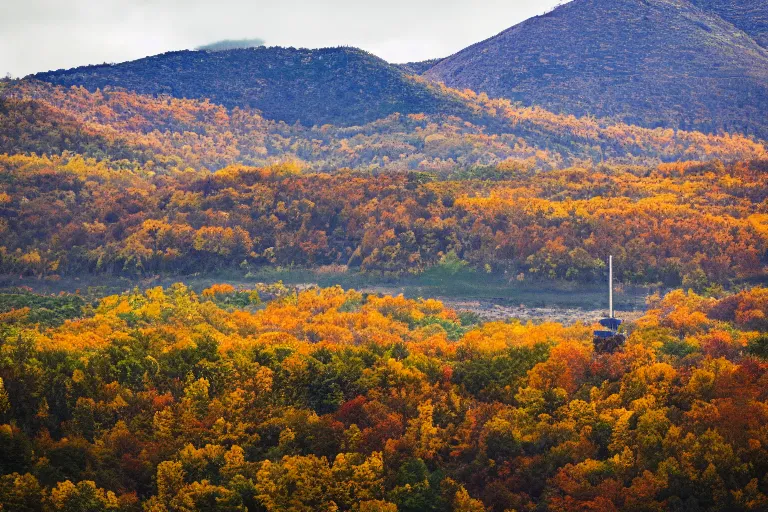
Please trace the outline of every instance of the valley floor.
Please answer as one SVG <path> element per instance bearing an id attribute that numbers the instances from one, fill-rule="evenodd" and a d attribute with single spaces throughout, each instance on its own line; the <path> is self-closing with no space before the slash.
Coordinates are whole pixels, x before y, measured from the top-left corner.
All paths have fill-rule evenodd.
<path id="1" fill-rule="evenodd" d="M 64 278 L 54 281 L 0 275 L 0 288 L 27 287 L 38 293 L 80 292 L 95 298 L 136 288 L 143 289 L 158 286 L 166 287 L 176 282 L 182 282 L 193 290 L 200 291 L 216 283 L 229 284 L 237 288 L 248 288 L 259 282 L 266 284 L 280 282 L 300 290 L 318 286 L 323 287 L 340 286 L 345 289 L 354 289 L 364 293 L 395 296 L 400 295 L 410 299 L 425 297 L 438 299 L 448 307 L 457 311 L 474 313 L 484 321 L 503 321 L 509 319 L 556 322 L 570 325 L 577 322 L 590 324 L 607 313 L 607 294 L 604 285 L 596 283 L 578 283 L 556 280 L 519 282 L 506 276 L 490 275 L 472 272 L 462 272 L 456 275 L 438 275 L 434 272 L 402 278 L 390 278 L 366 275 L 350 271 L 328 271 L 313 269 L 284 269 L 279 267 L 266 269 L 245 275 L 232 272 L 211 275 L 167 276 L 156 275 L 145 278 L 108 277 L 91 275 L 75 278 Z M 657 291 L 663 294 L 663 289 L 646 286 L 619 286 L 614 295 L 617 314 L 628 321 L 640 317 L 646 309 L 646 298 Z"/>

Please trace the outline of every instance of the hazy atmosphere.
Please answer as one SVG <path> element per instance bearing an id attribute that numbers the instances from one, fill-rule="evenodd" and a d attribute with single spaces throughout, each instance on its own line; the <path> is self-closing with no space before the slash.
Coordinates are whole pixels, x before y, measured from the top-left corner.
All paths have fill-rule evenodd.
<path id="1" fill-rule="evenodd" d="M 361 47 L 391 62 L 402 62 L 446 56 L 468 45 L 491 36 L 527 18 L 544 12 L 557 4 L 557 0 L 479 0 L 474 2 L 429 0 L 380 2 L 345 0 L 317 3 L 302 2 L 298 0 L 272 1 L 210 0 L 143 0 L 128 2 L 113 0 L 82 0 L 76 1 L 33 0 L 22 2 L 2 2 L 0 12 L 0 73 L 18 77 L 37 72 L 103 62 L 119 62 L 173 50 L 192 48 L 222 39 L 261 38 L 270 46 L 319 47 L 345 45 Z"/>

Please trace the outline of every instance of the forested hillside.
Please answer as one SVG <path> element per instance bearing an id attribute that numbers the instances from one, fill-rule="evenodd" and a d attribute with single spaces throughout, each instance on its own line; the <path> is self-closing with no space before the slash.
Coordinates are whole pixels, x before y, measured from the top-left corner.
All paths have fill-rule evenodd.
<path id="1" fill-rule="evenodd" d="M 467 88 L 554 111 L 580 115 L 589 114 L 647 127 L 663 126 L 717 133 L 721 131 L 752 134 L 765 139 L 768 135 L 768 50 L 758 44 L 744 29 L 762 41 L 767 11 L 765 0 L 743 0 L 732 2 L 696 1 L 697 7 L 687 0 L 574 0 L 546 14 L 533 18 L 442 60 L 424 73 L 426 77 L 460 89 Z"/>
<path id="2" fill-rule="evenodd" d="M 717 15 L 746 33 L 764 48 L 768 48 L 768 0 L 691 0 L 694 5 L 707 12 Z"/>
<path id="3" fill-rule="evenodd" d="M 231 108 L 235 107 L 257 109 L 267 118 L 292 124 L 298 121 L 307 126 L 327 124 L 346 126 L 371 122 L 397 112 L 403 114 L 416 113 L 469 115 L 470 111 L 459 101 L 421 83 L 409 79 L 403 71 L 370 54 L 355 48 L 330 48 L 314 50 L 273 47 L 261 47 L 215 51 L 191 51 L 173 52 L 121 64 L 92 66 L 37 74 L 33 78 L 65 86 L 82 86 L 92 91 L 112 86 L 144 94 L 165 94 L 178 98 L 207 100 Z"/>
<path id="4" fill-rule="evenodd" d="M 616 276 L 625 282 L 679 284 L 698 289 L 764 275 L 768 258 L 768 211 L 765 206 L 767 161 L 743 162 L 725 166 L 720 162 L 664 164 L 654 167 L 576 167 L 543 173 L 517 164 L 461 170 L 440 177 L 424 172 L 369 174 L 351 171 L 323 174 L 302 173 L 299 166 L 288 163 L 262 168 L 230 166 L 213 173 L 189 169 L 161 172 L 129 162 L 98 162 L 77 156 L 49 158 L 17 156 L 0 158 L 0 274 L 51 276 L 98 272 L 119 275 L 198 272 L 225 269 L 253 269 L 265 265 L 346 265 L 364 272 L 392 275 L 420 272 L 454 258 L 480 271 L 544 278 L 589 281 L 604 278 L 604 254 L 615 254 Z"/>
<path id="5" fill-rule="evenodd" d="M 33 308 L 5 311 L 0 330 L 0 500 L 3 510 L 118 511 L 336 511 L 385 512 L 545 510 L 760 511 L 768 508 L 768 336 L 768 290 L 761 287 L 716 299 L 678 291 L 651 300 L 649 312 L 633 326 L 625 348 L 612 354 L 594 352 L 589 327 L 511 322 L 479 325 L 434 301 L 372 296 L 334 288 L 295 293 L 275 286 L 244 291 L 220 284 L 198 294 L 178 285 L 103 298 L 68 321 L 67 296 L 48 300 L 49 323 L 31 324 L 39 299 L 20 291 Z M 262 306 L 260 295 L 274 299 Z"/>
<path id="6" fill-rule="evenodd" d="M 559 168 L 582 161 L 653 165 L 661 161 L 721 159 L 725 161 L 764 158 L 767 151 L 762 143 L 737 135 L 714 135 L 665 129 L 647 129 L 593 119 L 553 114 L 543 109 L 518 107 L 505 100 L 493 100 L 481 95 L 428 85 L 470 108 L 479 124 L 447 114 L 395 114 L 361 126 L 344 128 L 330 125 L 310 128 L 266 120 L 257 112 L 241 108 L 229 109 L 205 100 L 180 100 L 167 96 L 156 97 L 121 91 L 89 92 L 81 88 L 65 89 L 38 82 L 25 81 L 0 83 L 0 152 L 57 155 L 66 150 L 97 158 L 129 159 L 163 168 L 204 167 L 213 170 L 235 163 L 261 165 L 295 159 L 311 170 L 334 171 L 343 168 L 377 171 L 423 170 L 444 173 L 456 168 L 513 161 L 544 170 Z"/>

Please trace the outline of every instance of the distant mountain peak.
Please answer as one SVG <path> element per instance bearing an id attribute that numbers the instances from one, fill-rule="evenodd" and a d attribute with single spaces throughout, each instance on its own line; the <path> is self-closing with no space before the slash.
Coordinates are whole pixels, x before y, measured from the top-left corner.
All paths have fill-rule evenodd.
<path id="1" fill-rule="evenodd" d="M 344 126 L 362 125 L 395 113 L 417 113 L 474 116 L 471 105 L 433 85 L 436 81 L 459 90 L 467 89 L 531 106 L 540 106 L 555 113 L 592 116 L 645 127 L 669 127 L 713 133 L 736 132 L 768 139 L 768 50 L 759 43 L 768 32 L 768 0 L 573 0 L 547 13 L 536 16 L 446 58 L 393 65 L 359 48 L 345 47 L 316 49 L 267 47 L 171 52 L 126 63 L 85 67 L 37 74 L 34 78 L 64 86 L 79 85 L 91 90 L 113 86 L 145 94 L 167 94 L 178 98 L 207 99 L 224 106 L 257 109 L 268 119 L 311 125 L 334 124 Z M 415 80 L 408 75 L 421 75 L 427 80 Z"/>
<path id="2" fill-rule="evenodd" d="M 352 125 L 370 122 L 394 113 L 465 113 L 469 111 L 462 102 L 440 92 L 427 84 L 409 79 L 403 70 L 366 51 L 352 47 L 340 47 L 313 49 L 262 46 L 257 48 L 171 52 L 120 64 L 84 67 L 36 74 L 33 78 L 64 86 L 78 85 L 92 91 L 99 88 L 116 87 L 144 94 L 167 94 L 178 98 L 207 99 L 230 108 L 237 107 L 259 109 L 266 118 L 293 123 L 298 121 L 305 125 L 324 124 Z"/>
<path id="3" fill-rule="evenodd" d="M 442 60 L 423 74 L 428 78 L 459 89 L 467 88 L 493 96 L 509 98 L 527 105 L 539 105 L 554 111 L 611 118 L 644 126 L 667 126 L 711 132 L 734 131 L 768 137 L 768 53 L 747 34 L 716 14 L 697 7 L 687 0 L 574 0 L 546 14 L 532 18 Z"/>

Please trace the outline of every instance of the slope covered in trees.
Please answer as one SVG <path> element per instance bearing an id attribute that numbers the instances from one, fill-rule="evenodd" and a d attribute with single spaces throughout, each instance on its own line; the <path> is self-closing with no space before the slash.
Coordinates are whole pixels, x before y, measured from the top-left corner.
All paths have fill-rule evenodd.
<path id="1" fill-rule="evenodd" d="M 589 327 L 511 322 L 478 325 L 435 301 L 373 296 L 334 288 L 296 292 L 275 287 L 241 290 L 219 284 L 198 294 L 178 285 L 110 296 L 83 310 L 81 316 L 46 328 L 29 322 L 34 310 L 18 309 L 4 313 L 0 333 L 0 501 L 3 510 L 116 511 L 288 511 L 431 512 L 637 510 L 762 511 L 768 506 L 768 323 L 768 290 L 760 287 L 715 299 L 678 291 L 651 300 L 648 313 L 631 326 L 626 346 L 612 354 L 594 352 Z"/>
<path id="2" fill-rule="evenodd" d="M 410 62 L 406 63 L 396 64 L 394 65 L 408 73 L 418 75 L 422 74 L 442 60 L 441 58 L 436 58 L 423 61 Z"/>
<path id="3" fill-rule="evenodd" d="M 721 159 L 726 161 L 765 158 L 765 145 L 738 135 L 713 135 L 664 129 L 652 130 L 587 118 L 557 115 L 542 109 L 517 107 L 506 100 L 493 100 L 469 91 L 461 92 L 431 85 L 426 86 L 467 106 L 481 122 L 473 123 L 463 118 L 443 114 L 395 114 L 361 126 L 344 128 L 328 125 L 310 128 L 266 120 L 257 112 L 246 109 L 228 109 L 205 100 L 179 100 L 168 96 L 156 97 L 121 91 L 89 92 L 82 88 L 64 89 L 37 82 L 24 81 L 0 83 L 0 152 L 58 155 L 67 150 L 95 158 L 128 159 L 165 168 L 190 166 L 217 169 L 233 163 L 260 165 L 289 159 L 299 160 L 312 170 L 333 171 L 343 168 L 366 170 L 418 170 L 448 172 L 456 168 L 514 160 L 546 170 L 584 161 L 654 165 L 660 161 Z"/>
<path id="4" fill-rule="evenodd" d="M 691 2 L 699 8 L 722 18 L 746 33 L 764 48 L 768 48 L 768 0 L 691 0 Z"/>
<path id="5" fill-rule="evenodd" d="M 166 94 L 177 98 L 206 99 L 229 108 L 235 107 L 257 109 L 267 118 L 292 124 L 298 121 L 305 125 L 335 124 L 344 126 L 368 123 L 395 113 L 421 113 L 472 114 L 461 102 L 421 83 L 409 79 L 403 71 L 370 54 L 355 48 L 331 48 L 314 50 L 274 47 L 261 47 L 218 51 L 191 51 L 173 52 L 119 64 L 91 66 L 36 74 L 37 79 L 65 86 L 78 85 L 93 91 L 111 86 L 146 94 Z"/>
<path id="6" fill-rule="evenodd" d="M 662 283 L 703 289 L 711 284 L 765 275 L 768 253 L 768 211 L 765 206 L 767 161 L 744 162 L 726 166 L 718 162 L 665 164 L 655 167 L 577 167 L 544 173 L 519 164 L 459 169 L 441 178 L 425 172 L 370 174 L 350 171 L 327 174 L 302 173 L 300 167 L 290 162 L 263 168 L 229 166 L 214 173 L 190 169 L 161 171 L 126 161 L 98 162 L 77 156 L 49 158 L 15 156 L 0 158 L 0 274 L 47 275 L 101 272 L 131 275 L 156 272 L 187 273 L 228 268 L 253 268 L 263 265 L 347 265 L 365 272 L 392 274 L 418 273 L 450 257 L 463 260 L 476 269 L 525 276 L 589 281 L 602 278 L 604 254 L 615 254 L 617 277 L 626 282 Z"/>
<path id="7" fill-rule="evenodd" d="M 546 108 L 551 111 L 611 118 L 632 124 L 651 127 L 662 126 L 713 132 L 723 131 L 768 137 L 768 52 L 737 26 L 749 31 L 752 24 L 758 38 L 765 18 L 765 2 L 761 0 L 730 2 L 695 2 L 708 10 L 701 10 L 686 0 L 574 0 L 547 14 L 533 18 L 444 59 L 425 73 L 426 77 L 456 88 L 465 88 Z M 761 15 L 752 17 L 753 8 Z"/>

